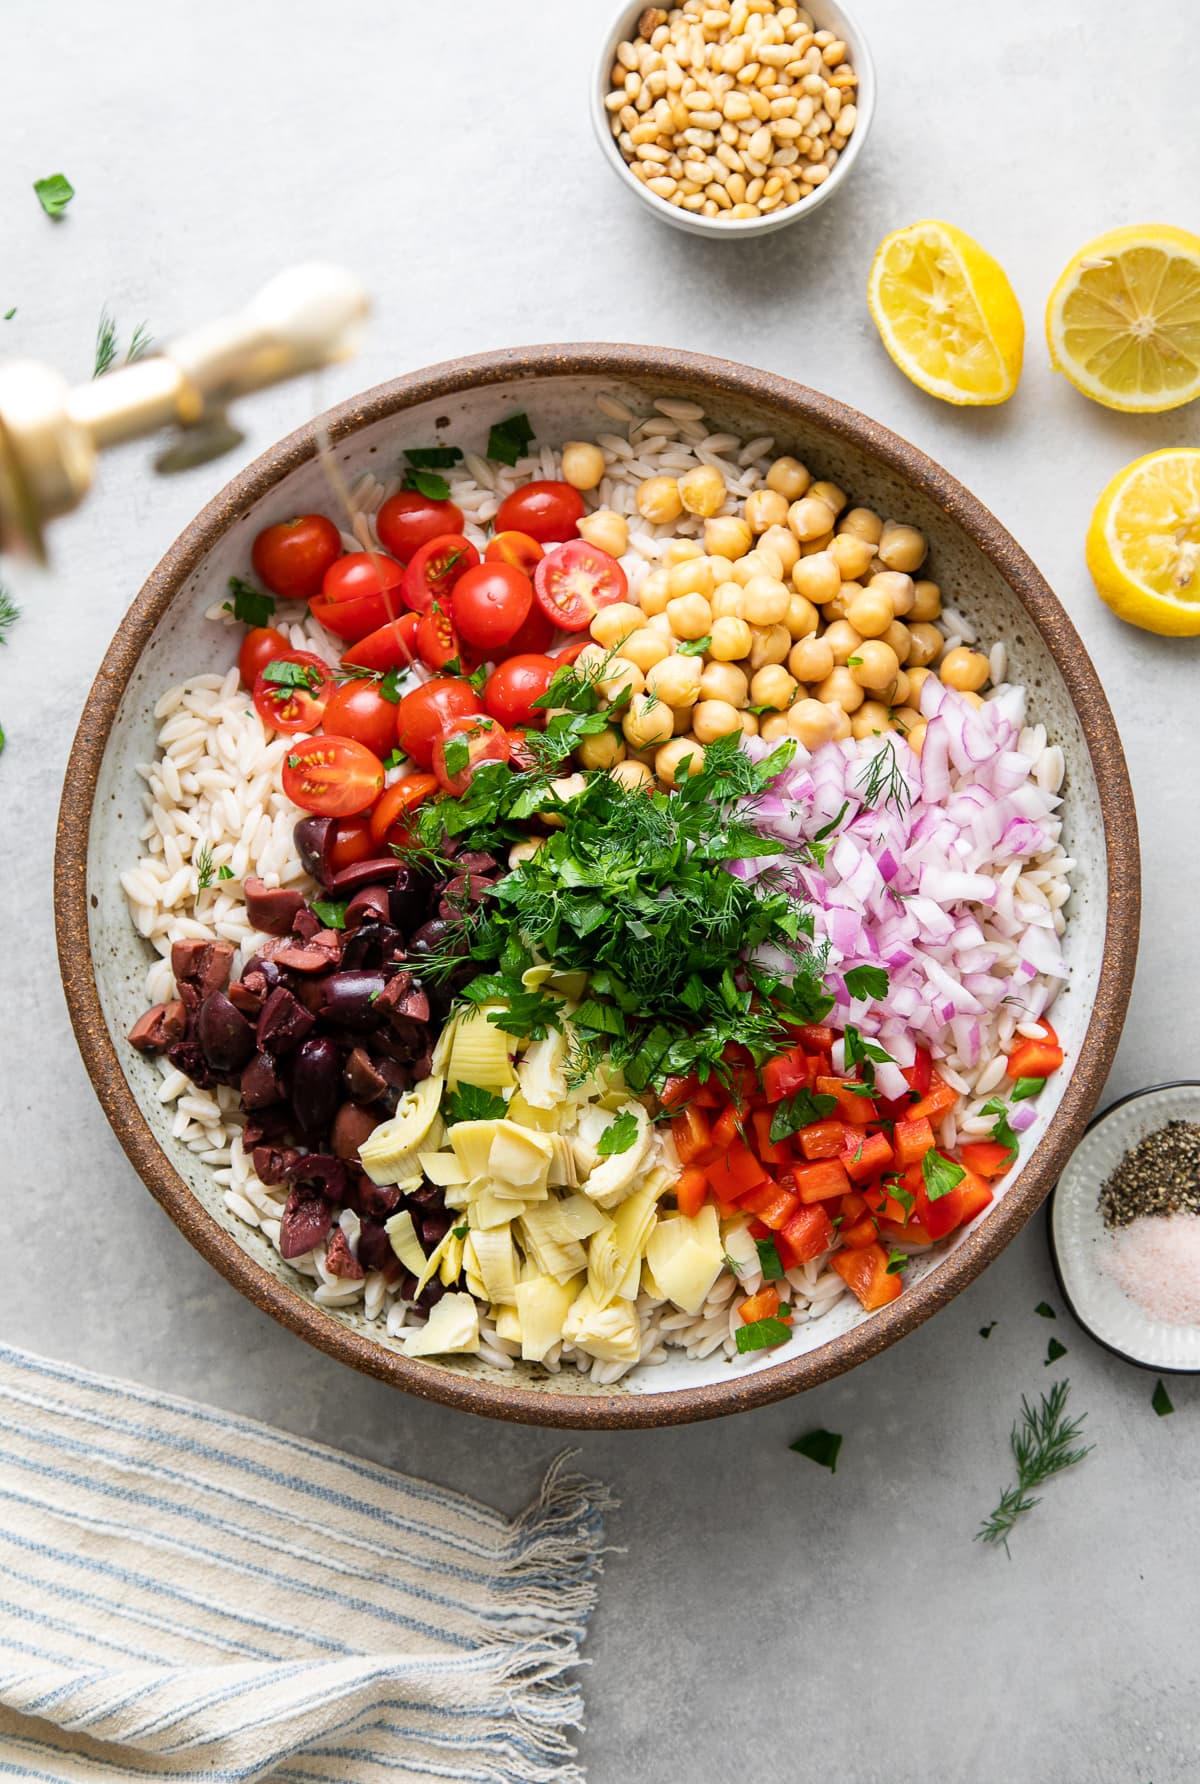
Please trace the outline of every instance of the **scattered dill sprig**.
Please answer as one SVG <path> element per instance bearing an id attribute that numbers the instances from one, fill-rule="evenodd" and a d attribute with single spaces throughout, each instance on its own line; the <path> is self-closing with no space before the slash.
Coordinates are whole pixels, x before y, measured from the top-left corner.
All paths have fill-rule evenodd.
<path id="1" fill-rule="evenodd" d="M 889 737 L 864 766 L 856 784 L 865 805 L 872 808 L 887 804 L 902 816 L 911 802 L 911 790 L 900 761 L 894 740 Z"/>
<path id="2" fill-rule="evenodd" d="M 206 841 L 196 854 L 195 864 L 197 868 L 197 895 L 207 891 L 213 882 L 214 872 L 214 864 L 211 844 Z"/>
<path id="3" fill-rule="evenodd" d="M 153 338 L 149 330 L 148 322 L 142 321 L 135 329 L 125 356 L 125 363 L 131 364 L 147 355 L 153 346 Z"/>
<path id="4" fill-rule="evenodd" d="M 1094 1446 L 1077 1443 L 1086 1414 L 1070 1420 L 1065 1415 L 1070 1381 L 1058 1381 L 1034 1409 L 1023 1396 L 1020 1419 L 1011 1429 L 1010 1444 L 1017 1471 L 1017 1484 L 1007 1487 L 997 1505 L 976 1534 L 976 1540 L 1003 1545 L 1007 1553 L 1009 1537 L 1019 1517 L 1031 1511 L 1041 1500 L 1034 1491 L 1055 1475 L 1083 1460 Z"/>
<path id="5" fill-rule="evenodd" d="M 105 305 L 101 311 L 97 329 L 93 378 L 99 378 L 109 371 L 119 356 L 119 340 L 116 320 Z M 137 325 L 124 356 L 124 363 L 130 364 L 145 356 L 151 349 L 153 342 L 147 322 L 143 321 Z"/>
<path id="6" fill-rule="evenodd" d="M 20 610 L 5 584 L 0 583 L 0 643 L 8 643 L 8 633 L 20 616 Z"/>

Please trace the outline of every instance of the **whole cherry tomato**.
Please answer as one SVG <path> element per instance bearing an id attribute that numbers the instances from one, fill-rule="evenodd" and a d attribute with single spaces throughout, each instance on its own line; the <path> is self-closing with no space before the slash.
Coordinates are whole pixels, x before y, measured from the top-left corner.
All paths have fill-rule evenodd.
<path id="1" fill-rule="evenodd" d="M 460 795 L 466 791 L 478 769 L 487 764 L 508 762 L 511 752 L 511 744 L 506 729 L 488 716 L 484 715 L 461 722 L 436 740 L 433 753 L 434 772 L 441 787 L 452 794 Z"/>
<path id="2" fill-rule="evenodd" d="M 365 811 L 373 805 L 383 787 L 384 772 L 381 760 L 361 743 L 342 737 L 315 736 L 297 742 L 285 757 L 282 777 L 284 794 L 302 809 L 322 816 L 349 817 Z"/>
<path id="3" fill-rule="evenodd" d="M 579 491 L 563 481 L 536 480 L 523 485 L 504 499 L 495 517 L 495 530 L 498 534 L 511 530 L 522 532 L 540 544 L 560 542 L 575 538 L 578 523 L 585 515 L 585 504 Z"/>
<path id="4" fill-rule="evenodd" d="M 394 746 L 397 702 L 388 700 L 381 691 L 379 681 L 371 677 L 343 682 L 327 699 L 322 721 L 322 729 L 326 735 L 353 738 L 381 757 L 386 757 Z"/>
<path id="5" fill-rule="evenodd" d="M 251 561 L 257 577 L 277 596 L 289 600 L 308 600 L 320 593 L 325 572 L 343 551 L 340 535 L 334 523 L 323 515 L 307 514 L 266 528 L 257 535 L 251 550 Z"/>
<path id="6" fill-rule="evenodd" d="M 252 691 L 260 672 L 271 661 L 286 655 L 291 649 L 290 643 L 283 633 L 272 627 L 255 627 L 246 632 L 238 657 L 239 674 L 245 686 Z"/>
<path id="7" fill-rule="evenodd" d="M 418 549 L 405 571 L 401 591 L 403 599 L 409 608 L 419 612 L 427 611 L 436 599 L 445 606 L 458 579 L 468 570 L 480 563 L 479 552 L 462 534 L 449 533 L 432 539 Z"/>
<path id="8" fill-rule="evenodd" d="M 330 840 L 325 845 L 324 856 L 332 872 L 339 872 L 361 860 L 371 858 L 376 852 L 372 839 L 369 823 L 365 817 L 336 818 Z"/>
<path id="9" fill-rule="evenodd" d="M 555 625 L 547 618 L 536 598 L 528 616 L 506 647 L 509 654 L 542 654 L 549 648 L 555 635 Z"/>
<path id="10" fill-rule="evenodd" d="M 401 566 L 378 554 L 352 553 L 339 558 L 325 574 L 321 596 L 314 596 L 310 604 L 312 613 L 325 628 L 347 642 L 356 643 L 399 616 L 404 609 L 399 587 L 404 574 Z"/>
<path id="11" fill-rule="evenodd" d="M 514 530 L 495 534 L 484 549 L 484 561 L 509 564 L 525 573 L 528 577 L 532 578 L 536 565 L 545 554 L 539 542 L 526 534 Z"/>
<path id="12" fill-rule="evenodd" d="M 399 747 L 421 767 L 428 769 L 432 766 L 434 745 L 439 738 L 461 721 L 481 715 L 484 711 L 482 703 L 467 682 L 454 678 L 437 678 L 404 695 L 396 708 L 396 734 Z"/>
<path id="13" fill-rule="evenodd" d="M 326 703 L 335 686 L 334 679 L 324 661 L 312 652 L 289 651 L 267 663 L 257 677 L 253 694 L 255 708 L 265 723 L 282 732 L 293 733 L 315 730 L 321 721 Z"/>
<path id="14" fill-rule="evenodd" d="M 508 658 L 496 667 L 483 690 L 484 705 L 491 716 L 505 726 L 544 727 L 548 716 L 547 710 L 534 706 L 535 701 L 544 695 L 561 664 L 546 655 L 525 654 Z"/>
<path id="15" fill-rule="evenodd" d="M 486 651 L 492 651 L 509 643 L 527 618 L 533 604 L 533 584 L 523 571 L 510 564 L 494 561 L 481 564 L 465 572 L 456 583 L 451 599 L 451 609 L 455 627 L 464 640 Z"/>
<path id="16" fill-rule="evenodd" d="M 381 594 L 389 590 L 400 588 L 404 575 L 403 567 L 392 559 L 379 553 L 356 552 L 343 555 L 325 572 L 320 595 L 325 601 L 339 604 Z M 394 603 L 396 612 L 400 611 L 399 603 Z"/>
<path id="17" fill-rule="evenodd" d="M 463 525 L 463 512 L 451 501 L 433 499 L 413 490 L 402 490 L 383 503 L 376 518 L 376 532 L 384 548 L 405 565 L 422 545 L 437 537 L 460 533 Z"/>

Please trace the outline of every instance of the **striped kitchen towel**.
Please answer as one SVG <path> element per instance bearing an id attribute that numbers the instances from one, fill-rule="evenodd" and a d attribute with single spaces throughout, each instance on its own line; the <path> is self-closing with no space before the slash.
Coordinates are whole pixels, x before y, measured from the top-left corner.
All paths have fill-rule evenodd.
<path id="1" fill-rule="evenodd" d="M 579 1781 L 568 1730 L 580 1725 L 579 1647 L 596 1594 L 608 1493 L 553 1466 L 536 1501 L 514 1520 L 454 1493 L 242 1418 L 0 1346 L 0 1776 L 76 1784 L 136 1780 L 284 1780 L 291 1784 L 382 1784 L 382 1780 Z"/>

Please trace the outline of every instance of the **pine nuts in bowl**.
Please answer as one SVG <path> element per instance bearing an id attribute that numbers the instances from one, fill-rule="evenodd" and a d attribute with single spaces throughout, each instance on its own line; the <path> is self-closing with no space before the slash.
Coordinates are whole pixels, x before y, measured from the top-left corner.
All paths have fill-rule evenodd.
<path id="1" fill-rule="evenodd" d="M 592 85 L 592 118 L 601 150 L 623 183 L 664 221 L 692 233 L 730 237 L 767 233 L 812 213 L 844 182 L 868 132 L 874 108 L 874 71 L 863 35 L 843 6 L 831 0 L 815 0 L 812 10 L 774 0 L 685 0 L 671 9 L 634 4 L 623 7 L 602 47 Z"/>

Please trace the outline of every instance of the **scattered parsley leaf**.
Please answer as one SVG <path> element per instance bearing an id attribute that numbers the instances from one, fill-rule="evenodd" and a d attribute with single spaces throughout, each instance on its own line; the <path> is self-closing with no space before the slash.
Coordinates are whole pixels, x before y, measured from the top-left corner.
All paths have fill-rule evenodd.
<path id="1" fill-rule="evenodd" d="M 452 1229 L 452 1236 L 457 1239 L 461 1240 L 466 1238 L 470 1231 L 468 1223 L 464 1223 Z"/>
<path id="2" fill-rule="evenodd" d="M 268 627 L 275 610 L 275 600 L 271 595 L 258 591 L 241 578 L 232 575 L 229 579 L 229 589 L 233 600 L 223 603 L 223 610 L 231 612 L 236 621 L 254 627 Z"/>
<path id="3" fill-rule="evenodd" d="M 13 305 L 4 315 L 4 320 L 7 321 L 13 319 L 17 313 L 17 307 Z"/>
<path id="4" fill-rule="evenodd" d="M 841 823 L 848 809 L 849 801 L 844 801 L 840 810 L 835 817 L 817 831 L 811 840 L 815 843 L 820 843 L 826 840 Z"/>
<path id="5" fill-rule="evenodd" d="M 1011 1092 L 1011 1101 L 1017 1102 L 1037 1096 L 1044 1087 L 1046 1082 L 1045 1078 L 1029 1077 L 1024 1077 L 1017 1079 Z"/>
<path id="6" fill-rule="evenodd" d="M 703 656 L 711 644 L 711 635 L 697 639 L 685 641 L 676 645 L 675 654 L 679 656 Z"/>
<path id="7" fill-rule="evenodd" d="M 1043 1395 L 1036 1410 L 1023 1396 L 1020 1419 L 1011 1429 L 1010 1446 L 1017 1471 L 1017 1485 L 1006 1488 L 994 1510 L 976 1533 L 975 1539 L 1008 1547 L 1008 1538 L 1018 1518 L 1033 1509 L 1041 1501 L 1033 1491 L 1061 1471 L 1082 1461 L 1094 1446 L 1077 1444 L 1085 1415 L 1070 1420 L 1064 1416 L 1070 1384 L 1064 1378 Z"/>
<path id="8" fill-rule="evenodd" d="M 508 1109 L 505 1100 L 495 1092 L 470 1083 L 460 1082 L 448 1095 L 443 1105 L 443 1114 L 446 1121 L 451 1124 L 463 1121 L 502 1119 Z"/>
<path id="9" fill-rule="evenodd" d="M 844 1054 L 847 1071 L 853 1066 L 868 1063 L 894 1063 L 892 1056 L 878 1043 L 865 1039 L 854 1025 L 847 1025 L 844 1030 Z"/>
<path id="10" fill-rule="evenodd" d="M 1043 1301 L 1036 1306 L 1034 1311 L 1039 1316 L 1046 1319 L 1056 1319 L 1056 1312 L 1047 1302 Z"/>
<path id="11" fill-rule="evenodd" d="M 847 658 L 847 666 L 851 668 L 862 666 L 863 660 L 860 656 L 851 656 Z"/>
<path id="12" fill-rule="evenodd" d="M 890 1275 L 902 1273 L 910 1261 L 909 1256 L 893 1248 L 889 1253 L 886 1269 L 886 1273 Z"/>
<path id="13" fill-rule="evenodd" d="M 455 446 L 436 446 L 406 450 L 404 456 L 408 465 L 418 469 L 434 470 L 451 468 L 462 460 L 463 456 L 462 450 Z"/>
<path id="14" fill-rule="evenodd" d="M 767 1238 L 755 1241 L 764 1282 L 781 1280 L 785 1273 L 773 1237 L 769 1236 Z"/>
<path id="15" fill-rule="evenodd" d="M 391 771 L 398 767 L 406 759 L 405 752 L 398 747 L 393 749 L 383 761 L 384 771 Z"/>
<path id="16" fill-rule="evenodd" d="M 1044 1366 L 1049 1366 L 1067 1354 L 1067 1347 L 1056 1338 L 1052 1337 L 1049 1342 L 1047 1355 L 1044 1361 Z"/>
<path id="17" fill-rule="evenodd" d="M 274 659 L 261 671 L 262 679 L 271 685 L 287 689 L 301 689 L 314 694 L 320 687 L 322 680 L 320 672 L 314 664 L 292 662 L 282 659 Z"/>
<path id="18" fill-rule="evenodd" d="M 436 472 L 409 467 L 404 477 L 403 488 L 407 490 L 414 490 L 434 501 L 448 501 L 450 496 L 450 486 L 446 479 Z"/>
<path id="19" fill-rule="evenodd" d="M 398 667 L 393 667 L 384 672 L 378 680 L 378 692 L 384 699 L 393 704 L 398 704 L 402 696 L 399 683 L 402 672 Z"/>
<path id="20" fill-rule="evenodd" d="M 451 778 L 461 773 L 470 765 L 470 748 L 466 740 L 458 735 L 447 740 L 443 746 L 444 766 L 446 775 Z"/>
<path id="21" fill-rule="evenodd" d="M 882 1187 L 889 1197 L 899 1203 L 907 1218 L 915 1205 L 915 1196 L 907 1188 L 902 1177 L 898 1174 L 893 1173 L 882 1178 Z"/>
<path id="22" fill-rule="evenodd" d="M 1004 1146 L 1009 1154 L 1009 1163 L 1015 1157 L 1019 1146 L 1018 1137 L 1008 1121 L 1006 1104 L 1001 1097 L 992 1097 L 984 1105 L 980 1113 L 987 1115 L 995 1115 L 997 1118 L 991 1131 L 991 1140 Z"/>
<path id="23" fill-rule="evenodd" d="M 606 1157 L 627 1152 L 637 1139 L 639 1125 L 635 1115 L 629 1108 L 620 1112 L 615 1119 L 600 1135 L 597 1146 L 598 1156 Z"/>
<path id="24" fill-rule="evenodd" d="M 979 1336 L 985 1340 L 989 1338 L 992 1330 L 996 1327 L 997 1322 L 993 1320 L 986 1326 L 979 1328 Z"/>
<path id="25" fill-rule="evenodd" d="M 52 218 L 59 218 L 75 195 L 75 190 L 63 173 L 56 173 L 33 182 L 33 188 L 45 213 Z"/>
<path id="26" fill-rule="evenodd" d="M 735 1339 L 737 1351 L 741 1354 L 772 1347 L 787 1341 L 791 1336 L 791 1328 L 778 1318 L 768 1317 L 740 1326 L 737 1331 Z"/>
<path id="27" fill-rule="evenodd" d="M 196 854 L 195 863 L 197 870 L 197 895 L 204 892 L 211 886 L 214 875 L 213 857 L 211 845 L 206 840 Z"/>
<path id="28" fill-rule="evenodd" d="M 340 930 L 345 929 L 345 915 L 349 901 L 325 900 L 312 900 L 311 907 L 313 912 L 327 929 Z"/>
<path id="29" fill-rule="evenodd" d="M 842 1436 L 823 1429 L 814 1429 L 789 1445 L 789 1449 L 826 1468 L 832 1473 L 836 1473 L 836 1466 L 843 1440 Z"/>
<path id="30" fill-rule="evenodd" d="M 778 1144 L 806 1126 L 832 1115 L 837 1106 L 837 1098 L 824 1094 L 814 1094 L 803 1087 L 774 1107 L 769 1133 L 770 1144 Z"/>
<path id="31" fill-rule="evenodd" d="M 228 881 L 235 878 L 234 872 L 230 866 L 223 865 L 217 869 L 217 879 L 220 881 Z"/>
<path id="32" fill-rule="evenodd" d="M 1175 1409 L 1161 1377 L 1156 1382 L 1151 1401 L 1151 1405 L 1157 1416 L 1162 1417 L 1172 1414 Z"/>
<path id="33" fill-rule="evenodd" d="M 931 1149 L 923 1156 L 921 1168 L 928 1198 L 931 1202 L 940 1199 L 955 1189 L 965 1176 L 965 1171 L 962 1166 Z"/>
<path id="34" fill-rule="evenodd" d="M 889 975 L 885 968 L 862 965 L 848 970 L 844 976 L 846 988 L 852 997 L 862 999 L 882 999 L 887 995 L 889 984 Z"/>
<path id="35" fill-rule="evenodd" d="M 491 460 L 511 466 L 515 465 L 535 436 L 525 412 L 519 412 L 490 427 L 487 456 Z"/>

